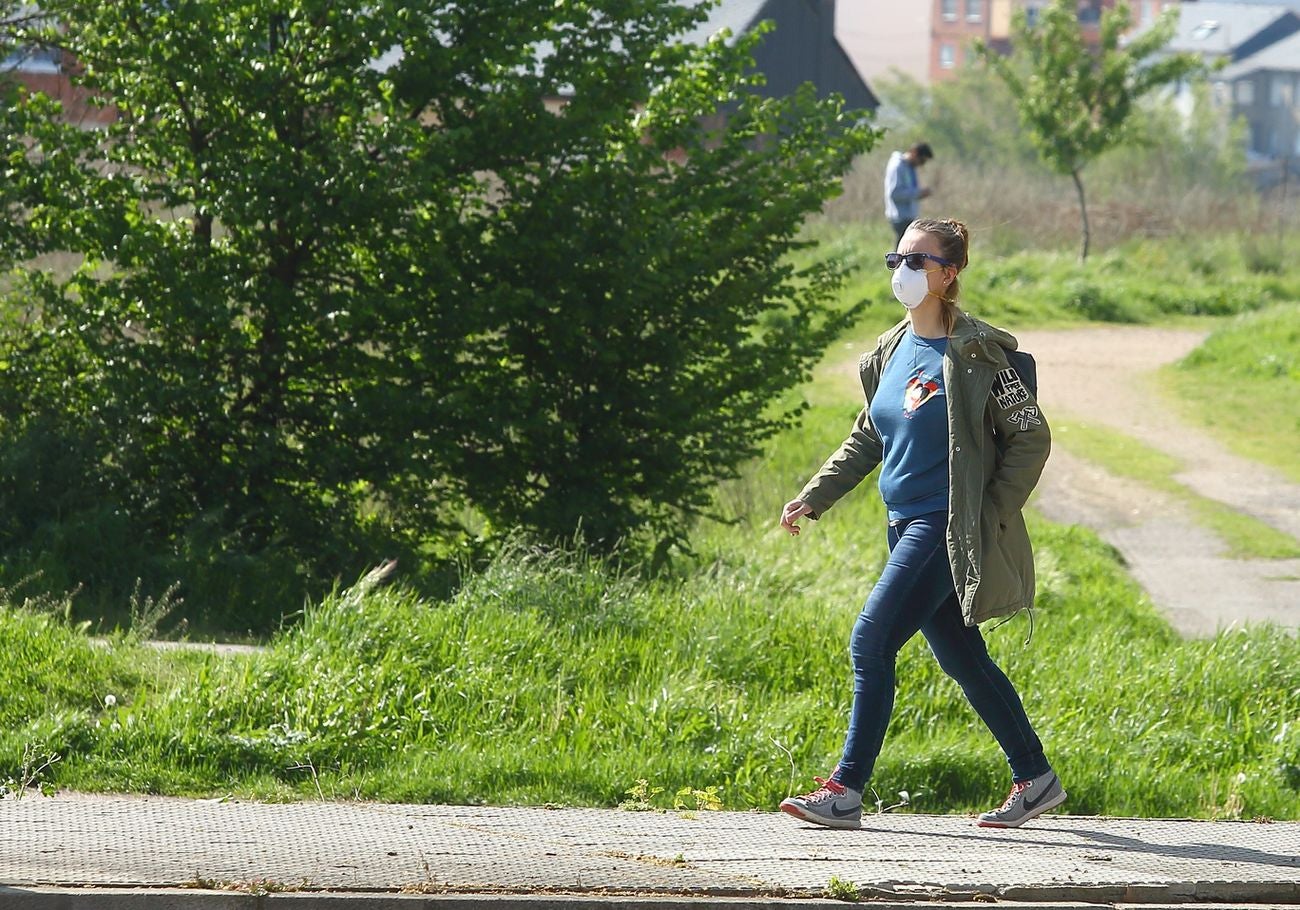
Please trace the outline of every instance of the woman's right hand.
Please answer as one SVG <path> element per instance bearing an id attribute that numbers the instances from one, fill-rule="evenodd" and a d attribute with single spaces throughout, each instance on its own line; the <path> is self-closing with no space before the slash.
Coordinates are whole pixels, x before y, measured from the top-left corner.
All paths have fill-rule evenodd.
<path id="1" fill-rule="evenodd" d="M 792 535 L 797 536 L 801 530 L 796 523 L 801 518 L 812 513 L 813 509 L 800 499 L 794 499 L 784 505 L 780 521 L 781 527 L 785 529 Z"/>

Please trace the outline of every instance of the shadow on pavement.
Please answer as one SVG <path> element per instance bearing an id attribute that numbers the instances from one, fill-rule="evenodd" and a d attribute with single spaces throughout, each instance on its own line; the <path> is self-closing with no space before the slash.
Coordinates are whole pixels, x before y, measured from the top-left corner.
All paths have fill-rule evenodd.
<path id="1" fill-rule="evenodd" d="M 1075 829 L 1071 833 L 1091 839 L 1095 842 L 1126 852 L 1153 854 L 1189 859 L 1211 859 L 1237 863 L 1250 863 L 1290 868 L 1300 868 L 1300 855 L 1275 854 L 1249 848 L 1219 844 L 1193 844 L 1173 845 L 1149 843 L 1132 838 L 1099 832 Z"/>
<path id="2" fill-rule="evenodd" d="M 1119 852 L 1158 855 L 1190 860 L 1213 860 L 1232 863 L 1247 863 L 1291 869 L 1300 868 L 1300 854 L 1272 853 L 1256 849 L 1226 844 L 1165 844 L 1080 828 L 1057 829 L 1051 833 L 1060 834 L 1061 840 L 1045 840 L 1032 837 L 1034 833 L 1048 831 L 1047 825 L 1014 829 L 975 829 L 981 833 L 961 834 L 939 831 L 908 831 L 907 835 L 974 841 L 992 845 L 1040 846 L 1056 849 L 1107 847 Z M 897 837 L 899 832 L 874 829 L 875 833 Z M 1089 839 L 1092 843 L 1071 844 L 1069 838 Z M 832 830 L 809 824 L 808 830 Z M 874 831 L 865 824 L 861 831 Z M 1022 837 L 1021 833 L 1029 833 L 1031 837 Z"/>

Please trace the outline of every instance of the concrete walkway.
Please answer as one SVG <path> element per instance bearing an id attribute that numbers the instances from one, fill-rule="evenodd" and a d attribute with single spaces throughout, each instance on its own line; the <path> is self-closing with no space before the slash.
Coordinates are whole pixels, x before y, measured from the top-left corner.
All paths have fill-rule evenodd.
<path id="1" fill-rule="evenodd" d="M 390 907 L 537 906 L 684 907 L 706 903 L 742 906 L 844 906 L 826 900 L 831 879 L 854 884 L 873 907 L 923 907 L 933 902 L 994 901 L 1003 907 L 1169 906 L 1189 903 L 1255 907 L 1300 904 L 1300 822 L 1220 822 L 1045 816 L 1018 830 L 980 829 L 964 816 L 891 815 L 869 816 L 860 832 L 823 830 L 774 812 L 637 813 L 617 810 L 466 807 L 361 803 L 266 803 L 63 795 L 0 801 L 0 908 L 166 907 L 205 908 L 361 906 L 373 910 Z"/>

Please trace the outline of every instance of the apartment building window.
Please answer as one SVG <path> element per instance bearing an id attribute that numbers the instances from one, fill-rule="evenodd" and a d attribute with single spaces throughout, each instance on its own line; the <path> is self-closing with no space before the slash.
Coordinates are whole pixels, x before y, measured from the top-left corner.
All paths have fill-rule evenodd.
<path id="1" fill-rule="evenodd" d="M 1251 122 L 1249 125 L 1250 139 L 1249 150 L 1256 153 L 1263 154 L 1267 154 L 1267 146 L 1265 141 L 1266 137 L 1263 125 L 1257 122 Z"/>
<path id="2" fill-rule="evenodd" d="M 1235 83 L 1235 99 L 1238 104 L 1243 105 L 1253 105 L 1254 101 L 1254 82 L 1248 79 L 1244 79 Z"/>
<path id="3" fill-rule="evenodd" d="M 1031 28 L 1037 25 L 1040 14 L 1040 7 L 1033 5 L 1025 6 L 1024 12 L 1026 17 L 1026 24 Z"/>
<path id="4" fill-rule="evenodd" d="M 955 21 L 958 17 L 957 0 L 942 0 L 941 5 L 941 16 L 944 21 Z"/>
<path id="5" fill-rule="evenodd" d="M 982 22 L 984 13 L 984 4 L 983 0 L 966 0 L 966 18 L 968 22 Z"/>
<path id="6" fill-rule="evenodd" d="M 939 64 L 942 69 L 950 69 L 954 68 L 956 62 L 954 45 L 947 43 L 941 43 L 939 50 Z"/>
<path id="7" fill-rule="evenodd" d="M 1140 24 L 1144 26 L 1150 25 L 1153 21 L 1155 16 L 1155 0 L 1142 0 L 1140 18 Z"/>
<path id="8" fill-rule="evenodd" d="M 1277 76 L 1271 80 L 1270 89 L 1270 104 L 1274 107 L 1285 107 L 1290 105 L 1292 100 L 1292 88 L 1291 79 Z"/>

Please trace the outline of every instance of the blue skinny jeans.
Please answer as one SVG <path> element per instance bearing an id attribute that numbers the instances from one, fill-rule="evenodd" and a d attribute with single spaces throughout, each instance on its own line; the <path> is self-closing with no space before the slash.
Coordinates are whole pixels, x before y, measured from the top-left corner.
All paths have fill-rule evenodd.
<path id="1" fill-rule="evenodd" d="M 903 645 L 919 630 L 924 636 L 942 669 L 960 685 L 967 699 L 994 736 L 1008 759 L 1015 782 L 1031 779 L 1050 770 L 1042 746 L 1010 681 L 991 659 L 978 628 L 965 626 L 951 576 L 946 547 L 947 512 L 939 511 L 890 524 L 888 535 L 890 557 L 855 624 L 850 646 L 854 679 L 854 695 L 842 758 L 831 779 L 857 791 L 864 790 L 880 751 L 894 703 L 896 656 Z"/>

